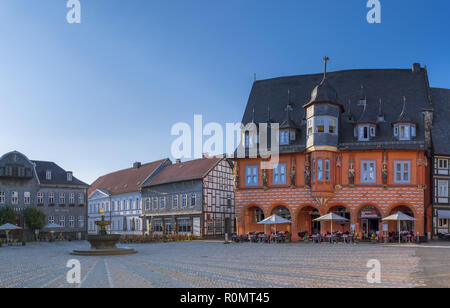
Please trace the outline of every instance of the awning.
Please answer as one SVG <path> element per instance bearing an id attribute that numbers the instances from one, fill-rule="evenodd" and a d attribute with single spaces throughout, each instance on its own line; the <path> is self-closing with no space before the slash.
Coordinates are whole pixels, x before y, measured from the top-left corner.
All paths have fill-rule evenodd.
<path id="1" fill-rule="evenodd" d="M 450 210 L 438 210 L 438 219 L 450 219 Z"/>

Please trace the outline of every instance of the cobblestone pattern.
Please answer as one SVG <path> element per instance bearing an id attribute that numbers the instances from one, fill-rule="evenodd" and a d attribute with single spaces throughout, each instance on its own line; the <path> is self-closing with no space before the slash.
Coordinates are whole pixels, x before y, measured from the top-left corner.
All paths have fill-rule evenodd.
<path id="1" fill-rule="evenodd" d="M 86 242 L 70 243 L 52 243 L 30 244 L 24 247 L 0 247 L 0 287 L 41 287 L 64 288 L 125 287 L 147 287 L 204 288 L 219 287 L 230 288 L 265 287 L 284 288 L 307 287 L 416 287 L 425 286 L 418 273 L 420 269 L 415 247 L 407 247 L 372 245 L 318 245 L 298 243 L 294 244 L 235 244 L 225 245 L 220 242 L 193 242 L 158 244 L 132 245 L 127 246 L 139 251 L 137 255 L 106 257 L 75 257 L 68 254 L 74 249 L 89 248 Z M 76 258 L 81 262 L 82 268 L 81 284 L 67 284 L 66 279 L 67 271 L 66 264 L 68 260 Z M 382 283 L 378 285 L 368 284 L 366 277 L 369 270 L 366 266 L 369 259 L 378 259 L 382 266 Z"/>

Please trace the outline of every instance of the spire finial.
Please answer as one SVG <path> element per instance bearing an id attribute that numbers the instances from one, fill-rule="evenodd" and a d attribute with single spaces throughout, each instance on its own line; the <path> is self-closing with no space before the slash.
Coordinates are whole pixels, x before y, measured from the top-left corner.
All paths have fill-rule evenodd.
<path id="1" fill-rule="evenodd" d="M 270 106 L 268 103 L 267 108 L 267 112 L 268 116 L 267 121 L 269 124 L 271 122 L 270 117 Z"/>
<path id="2" fill-rule="evenodd" d="M 257 80 L 257 75 L 258 74 L 254 73 L 254 82 L 258 81 Z"/>
<path id="3" fill-rule="evenodd" d="M 323 80 L 325 80 L 327 71 L 327 64 L 330 59 L 328 56 L 326 56 L 323 58 L 324 64 L 324 75 Z"/>
<path id="4" fill-rule="evenodd" d="M 405 114 L 406 113 L 407 101 L 405 96 L 403 96 L 403 109 L 401 114 Z"/>
<path id="5" fill-rule="evenodd" d="M 255 107 L 253 103 L 252 110 L 252 123 L 255 123 Z"/>

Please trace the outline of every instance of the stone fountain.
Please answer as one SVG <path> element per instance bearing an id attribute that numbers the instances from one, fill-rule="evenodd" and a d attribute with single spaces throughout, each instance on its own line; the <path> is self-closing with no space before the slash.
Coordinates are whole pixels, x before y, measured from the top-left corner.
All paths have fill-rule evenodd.
<path id="1" fill-rule="evenodd" d="M 88 235 L 88 241 L 91 245 L 91 249 L 87 250 L 75 250 L 70 254 L 74 255 L 95 256 L 125 255 L 138 253 L 134 249 L 130 249 L 118 248 L 116 246 L 120 239 L 120 235 L 116 234 L 108 234 L 106 230 L 107 226 L 111 225 L 111 221 L 105 221 L 104 211 L 99 211 L 102 215 L 101 221 L 96 221 L 95 224 L 100 227 L 98 234 L 94 235 Z"/>

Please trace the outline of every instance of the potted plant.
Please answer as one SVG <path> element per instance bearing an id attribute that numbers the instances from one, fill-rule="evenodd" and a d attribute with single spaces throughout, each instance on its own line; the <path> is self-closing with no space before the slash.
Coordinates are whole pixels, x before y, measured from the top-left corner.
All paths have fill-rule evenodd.
<path id="1" fill-rule="evenodd" d="M 354 243 L 357 244 L 358 244 L 360 239 L 359 236 L 359 232 L 355 232 L 354 235 Z"/>
<path id="2" fill-rule="evenodd" d="M 291 233 L 289 232 L 286 233 L 286 238 L 287 242 L 291 242 Z"/>
<path id="3" fill-rule="evenodd" d="M 308 233 L 307 231 L 304 235 L 303 239 L 304 243 L 309 243 L 309 238 Z"/>
<path id="4" fill-rule="evenodd" d="M 25 246 L 26 244 L 26 236 L 22 236 L 22 246 Z"/>
<path id="5" fill-rule="evenodd" d="M 374 231 L 371 235 L 371 242 L 374 244 L 378 243 L 377 242 L 377 237 L 375 232 Z"/>

